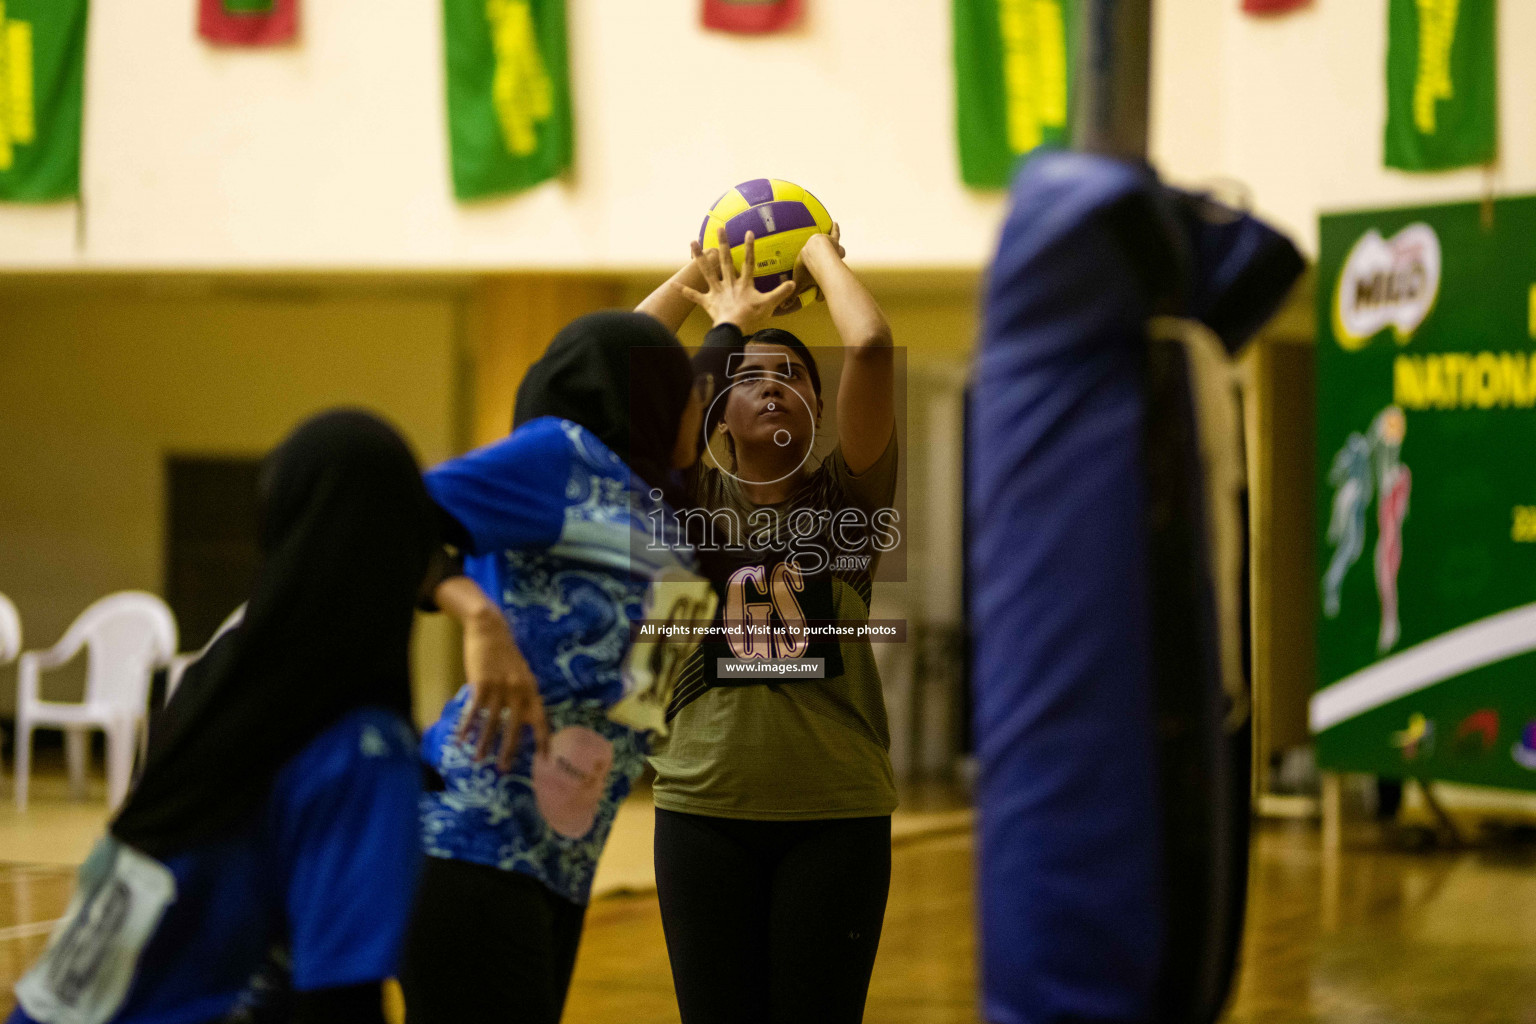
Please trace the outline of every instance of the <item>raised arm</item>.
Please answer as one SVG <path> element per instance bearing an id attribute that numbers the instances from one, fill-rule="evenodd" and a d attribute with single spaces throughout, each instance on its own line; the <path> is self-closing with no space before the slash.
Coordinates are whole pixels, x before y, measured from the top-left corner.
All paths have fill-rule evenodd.
<path id="1" fill-rule="evenodd" d="M 821 291 L 844 348 L 844 363 L 837 398 L 838 440 L 849 471 L 857 475 L 872 467 L 889 444 L 894 428 L 894 356 L 891 330 L 873 296 L 842 260 L 836 239 L 826 235 L 815 235 L 808 241 L 799 258 Z"/>
<path id="2" fill-rule="evenodd" d="M 695 241 L 691 245 L 692 259 L 651 293 L 637 306 L 635 311 L 652 316 L 676 334 L 695 307 L 694 303 L 680 290 L 685 287 L 698 291 L 706 290 L 707 283 L 703 272 L 699 265 L 700 246 Z"/>

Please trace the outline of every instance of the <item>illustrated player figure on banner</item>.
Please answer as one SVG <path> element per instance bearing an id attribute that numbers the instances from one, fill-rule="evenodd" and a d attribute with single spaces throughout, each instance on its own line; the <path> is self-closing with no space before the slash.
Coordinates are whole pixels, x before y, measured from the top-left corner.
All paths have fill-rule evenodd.
<path id="1" fill-rule="evenodd" d="M 1407 515 L 1411 488 L 1411 473 L 1401 460 L 1401 448 L 1406 432 L 1406 417 L 1400 408 L 1394 405 L 1386 408 L 1373 421 L 1370 432 L 1376 465 L 1378 536 L 1375 554 L 1375 574 L 1381 609 L 1381 622 L 1377 651 L 1384 653 L 1396 645 L 1400 632 L 1397 579 L 1403 553 L 1402 524 Z"/>
<path id="2" fill-rule="evenodd" d="M 1341 607 L 1341 590 L 1345 576 L 1361 555 L 1365 544 L 1366 511 L 1371 502 L 1374 488 L 1371 473 L 1371 447 L 1365 436 L 1353 431 L 1335 457 L 1328 478 L 1335 488 L 1330 523 L 1327 536 L 1334 549 L 1323 583 L 1324 614 L 1329 618 L 1337 617 Z"/>

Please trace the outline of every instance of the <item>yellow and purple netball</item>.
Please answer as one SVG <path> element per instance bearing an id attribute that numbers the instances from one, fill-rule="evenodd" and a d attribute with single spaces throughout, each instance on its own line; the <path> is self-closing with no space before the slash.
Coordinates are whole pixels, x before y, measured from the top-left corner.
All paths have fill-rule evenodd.
<path id="1" fill-rule="evenodd" d="M 791 278 L 795 261 L 803 247 L 813 234 L 831 232 L 832 221 L 825 207 L 811 193 L 797 185 L 783 180 L 760 178 L 741 183 L 721 196 L 710 209 L 701 226 L 699 242 L 706 250 L 717 247 L 723 241 L 728 244 L 737 270 L 743 269 L 745 235 L 750 230 L 755 237 L 753 275 L 756 288 L 762 292 L 769 292 Z"/>

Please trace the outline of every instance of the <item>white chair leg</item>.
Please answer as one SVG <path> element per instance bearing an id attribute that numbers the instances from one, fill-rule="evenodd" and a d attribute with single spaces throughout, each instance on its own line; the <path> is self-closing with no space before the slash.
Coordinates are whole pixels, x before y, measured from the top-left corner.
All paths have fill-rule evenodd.
<path id="1" fill-rule="evenodd" d="M 86 773 L 88 758 L 88 734 L 83 728 L 66 728 L 65 733 L 66 756 L 70 789 L 70 794 L 73 799 L 82 799 L 86 793 Z"/>
<path id="2" fill-rule="evenodd" d="M 148 753 L 148 726 L 147 719 L 136 724 L 134 731 L 134 737 L 136 754 L 135 763 L 142 765 L 147 763 Z"/>
<path id="3" fill-rule="evenodd" d="M 107 731 L 107 784 L 109 809 L 115 811 L 125 798 L 129 788 L 136 745 L 136 722 L 130 721 L 113 724 Z"/>
<path id="4" fill-rule="evenodd" d="M 16 723 L 15 744 L 15 774 L 13 782 L 15 804 L 18 811 L 25 811 L 27 806 L 32 736 L 32 726 L 25 718 L 18 718 Z"/>

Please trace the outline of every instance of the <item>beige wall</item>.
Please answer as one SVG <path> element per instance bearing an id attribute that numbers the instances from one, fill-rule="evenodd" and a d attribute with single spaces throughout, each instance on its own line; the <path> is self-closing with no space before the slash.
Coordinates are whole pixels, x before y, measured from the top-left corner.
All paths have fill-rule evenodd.
<path id="1" fill-rule="evenodd" d="M 706 209 L 727 187 L 758 176 L 789 178 L 815 190 L 868 257 L 891 266 L 976 266 L 990 243 L 1001 199 L 961 188 L 953 142 L 948 4 L 931 0 L 846 0 L 810 3 L 803 29 L 756 40 L 702 30 L 696 0 L 567 0 L 576 135 L 573 173 L 516 197 L 460 205 L 452 199 L 448 166 L 441 3 L 428 0 L 329 0 L 304 5 L 301 45 L 256 53 L 205 46 L 194 34 L 195 3 L 93 0 L 88 43 L 83 186 L 87 211 L 78 246 L 76 207 L 0 208 L 0 267 L 208 269 L 453 269 L 596 272 L 660 267 L 682 256 Z"/>
<path id="2" fill-rule="evenodd" d="M 90 16 L 84 162 L 85 224 L 74 205 L 0 208 L 0 268 L 335 269 L 628 272 L 661 268 L 681 257 L 707 205 L 732 183 L 764 175 L 793 179 L 815 190 L 846 229 L 851 253 L 871 267 L 978 269 L 987 258 L 1000 220 L 1002 196 L 965 189 L 959 182 L 955 144 L 950 20 L 948 0 L 842 0 L 811 3 L 802 29 L 755 40 L 701 30 L 697 0 L 567 0 L 577 131 L 572 175 L 515 197 L 462 205 L 452 200 L 448 176 L 440 4 L 421 0 L 333 0 L 305 5 L 302 45 L 257 54 L 207 47 L 194 36 L 195 3 L 95 0 Z M 1320 0 L 1288 17 L 1251 18 L 1235 0 L 1160 0 L 1154 5 L 1153 156 L 1173 179 L 1200 184 L 1228 177 L 1246 185 L 1256 205 L 1313 250 L 1318 211 L 1363 205 L 1475 196 L 1484 185 L 1480 170 L 1414 176 L 1384 169 L 1381 162 L 1387 0 Z M 1506 193 L 1536 190 L 1536 66 L 1525 49 L 1536 36 L 1536 3 L 1499 0 L 1501 156 L 1491 182 Z"/>
<path id="3" fill-rule="evenodd" d="M 221 286 L 163 280 L 129 285 L 0 288 L 0 589 L 18 603 L 29 649 L 51 645 L 79 610 L 101 595 L 124 588 L 162 588 L 166 453 L 257 454 L 266 450 L 305 414 L 340 403 L 363 405 L 386 413 L 406 434 L 426 463 L 451 455 L 455 439 L 458 298 L 449 294 L 339 291 L 321 287 Z M 445 628 L 435 623 L 418 642 L 418 676 L 443 679 Z M 14 706 L 14 672 L 0 669 L 0 709 Z"/>

